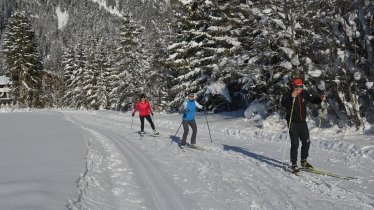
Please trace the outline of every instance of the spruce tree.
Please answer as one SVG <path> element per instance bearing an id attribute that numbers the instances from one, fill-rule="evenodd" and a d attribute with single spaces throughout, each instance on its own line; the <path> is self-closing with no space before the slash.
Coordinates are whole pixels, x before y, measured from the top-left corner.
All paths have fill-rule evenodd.
<path id="1" fill-rule="evenodd" d="M 134 102 L 133 98 L 143 91 L 145 91 L 140 89 L 145 86 L 145 69 L 150 65 L 146 63 L 146 59 L 144 57 L 142 33 L 140 26 L 129 16 L 125 16 L 120 29 L 119 40 L 120 45 L 117 49 L 116 58 L 117 62 L 117 66 L 115 70 L 116 81 L 110 95 L 110 101 L 112 108 L 119 110 L 126 110 L 132 107 Z"/>
<path id="2" fill-rule="evenodd" d="M 36 45 L 35 34 L 31 28 L 30 21 L 25 12 L 15 12 L 10 20 L 5 33 L 3 41 L 4 63 L 4 69 L 11 82 L 11 86 L 12 94 L 16 102 L 17 102 L 23 107 L 43 107 L 42 85 L 42 65 L 38 54 Z"/>
<path id="3" fill-rule="evenodd" d="M 211 17 L 215 15 L 215 6 L 212 1 L 194 0 L 181 9 L 181 13 L 177 13 L 177 20 L 174 24 L 174 30 L 176 31 L 176 35 L 171 41 L 167 49 L 169 56 L 167 62 L 169 66 L 174 72 L 174 84 L 170 92 L 171 96 L 174 100 L 170 103 L 170 107 L 177 107 L 183 102 L 184 98 L 188 92 L 193 92 L 198 94 L 198 97 L 203 96 L 204 92 L 204 88 L 207 84 L 208 78 L 212 71 L 212 63 L 216 60 L 215 49 L 211 47 L 215 43 L 208 31 L 211 21 Z"/>
<path id="4" fill-rule="evenodd" d="M 71 94 L 70 94 L 72 90 L 72 82 L 74 78 L 74 68 L 75 70 L 74 62 L 75 56 L 73 47 L 65 48 L 62 59 L 62 64 L 64 68 L 63 71 L 63 94 L 62 101 L 63 107 L 71 107 L 72 101 Z"/>

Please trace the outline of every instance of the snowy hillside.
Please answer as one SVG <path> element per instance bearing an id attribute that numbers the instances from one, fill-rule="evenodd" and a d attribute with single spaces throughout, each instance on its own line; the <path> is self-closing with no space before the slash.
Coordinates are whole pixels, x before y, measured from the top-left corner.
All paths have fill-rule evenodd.
<path id="1" fill-rule="evenodd" d="M 352 181 L 304 172 L 297 177 L 281 167 L 289 162 L 289 143 L 285 121 L 276 116 L 270 117 L 265 121 L 256 118 L 250 120 L 244 119 L 242 113 L 207 114 L 212 137 L 212 144 L 204 113 L 197 113 L 198 135 L 197 144 L 207 150 L 203 151 L 186 148 L 184 152 L 177 146 L 183 132 L 183 127 L 175 136 L 181 121 L 181 116 L 177 114 L 155 114 L 154 118 L 156 127 L 160 132 L 160 137 L 151 136 L 150 125 L 146 123 L 146 135 L 142 138 L 136 133 L 139 129 L 139 120 L 136 115 L 132 124 L 131 114 L 108 111 L 39 111 L 22 113 L 1 113 L 0 124 L 2 128 L 0 146 L 0 187 L 0 209 L 174 209 L 321 209 L 374 209 L 374 141 L 372 128 L 359 135 L 347 129 L 343 131 L 336 128 L 320 129 L 309 121 L 312 144 L 309 161 L 318 168 L 327 170 L 340 175 L 357 177 Z"/>

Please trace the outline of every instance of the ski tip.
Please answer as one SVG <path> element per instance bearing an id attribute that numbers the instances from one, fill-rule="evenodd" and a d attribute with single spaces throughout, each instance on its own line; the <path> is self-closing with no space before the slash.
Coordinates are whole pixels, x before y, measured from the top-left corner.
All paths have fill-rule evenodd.
<path id="1" fill-rule="evenodd" d="M 296 176 L 300 176 L 300 173 L 298 172 L 294 173 L 291 173 Z"/>

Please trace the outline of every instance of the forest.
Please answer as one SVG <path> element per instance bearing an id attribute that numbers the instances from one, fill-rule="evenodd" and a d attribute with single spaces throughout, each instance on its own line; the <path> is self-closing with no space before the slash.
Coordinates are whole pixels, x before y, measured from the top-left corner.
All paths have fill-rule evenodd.
<path id="1" fill-rule="evenodd" d="M 374 30 L 374 2 L 367 0 L 187 0 L 182 1 L 124 0 L 83 0 L 79 1 L 65 0 L 0 0 L 0 73 L 10 78 L 14 107 L 51 108 L 68 108 L 89 110 L 108 109 L 123 111 L 131 109 L 140 94 L 145 93 L 157 111 L 176 112 L 189 93 L 195 93 L 199 102 L 212 112 L 219 112 L 245 109 L 253 103 L 265 104 L 267 114 L 284 113 L 280 104 L 281 96 L 290 89 L 292 78 L 298 77 L 303 79 L 305 89 L 312 94 L 325 95 L 329 98 L 321 107 L 312 105 L 308 108 L 314 117 L 323 119 L 325 125 L 350 125 L 359 130 L 367 123 L 374 123 L 374 68 L 373 64 Z"/>

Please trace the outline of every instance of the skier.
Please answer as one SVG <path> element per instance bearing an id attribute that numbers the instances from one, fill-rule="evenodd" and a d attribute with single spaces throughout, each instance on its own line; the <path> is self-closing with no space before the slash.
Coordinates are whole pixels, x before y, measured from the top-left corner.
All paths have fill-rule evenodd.
<path id="1" fill-rule="evenodd" d="M 298 78 L 294 78 L 292 82 L 293 89 L 286 93 L 283 97 L 281 102 L 282 106 L 286 108 L 286 113 L 287 123 L 289 127 L 289 133 L 291 141 L 290 158 L 292 164 L 291 169 L 293 173 L 298 173 L 297 160 L 299 144 L 299 139 L 302 143 L 301 150 L 301 167 L 306 168 L 313 168 L 313 166 L 307 161 L 310 143 L 310 139 L 308 127 L 306 121 L 306 108 L 307 102 L 318 104 L 326 100 L 326 96 L 322 95 L 323 96 L 310 95 L 307 90 L 303 90 L 303 83 L 302 79 Z"/>
<path id="2" fill-rule="evenodd" d="M 154 116 L 153 115 L 153 112 L 151 107 L 149 101 L 146 100 L 146 98 L 145 94 L 140 95 L 140 99 L 137 103 L 133 111 L 132 115 L 133 117 L 138 109 L 139 111 L 139 116 L 141 124 L 141 128 L 140 135 L 144 135 L 145 134 L 144 129 L 144 117 L 149 122 L 153 130 L 154 134 L 158 134 L 160 133 L 156 130 L 151 117 L 150 115 Z"/>
<path id="3" fill-rule="evenodd" d="M 201 109 L 205 108 L 204 107 L 194 100 L 194 94 L 190 93 L 187 98 L 182 107 L 183 117 L 183 122 L 182 120 L 184 131 L 182 139 L 180 146 L 183 147 L 187 144 L 186 143 L 187 136 L 189 132 L 189 126 L 191 126 L 192 130 L 191 142 L 191 146 L 195 146 L 196 144 L 197 127 L 195 119 L 195 114 L 196 108 Z"/>

